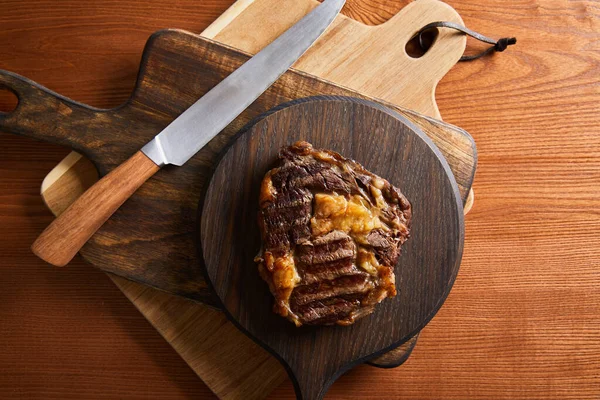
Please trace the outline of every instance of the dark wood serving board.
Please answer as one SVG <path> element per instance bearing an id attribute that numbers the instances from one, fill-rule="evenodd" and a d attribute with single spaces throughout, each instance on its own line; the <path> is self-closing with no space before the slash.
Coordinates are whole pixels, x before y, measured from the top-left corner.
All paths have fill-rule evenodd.
<path id="1" fill-rule="evenodd" d="M 338 376 L 357 363 L 370 359 L 406 341 L 420 330 L 433 316 L 449 292 L 457 273 L 462 255 L 464 236 L 462 201 L 453 175 L 445 159 L 431 140 L 415 126 L 397 113 L 376 103 L 348 97 L 314 97 L 294 101 L 280 106 L 260 117 L 243 130 L 219 163 L 202 202 L 201 247 L 208 279 L 231 320 L 283 362 L 294 384 L 298 398 L 319 399 Z M 253 259 L 260 247 L 260 233 L 256 222 L 260 184 L 265 174 L 272 166 L 280 149 L 299 140 L 309 141 L 316 148 L 330 149 L 359 162 L 372 172 L 387 179 L 404 193 L 412 204 L 411 238 L 405 243 L 396 271 L 398 295 L 381 303 L 372 314 L 347 327 L 297 327 L 272 312 L 273 299 L 266 285 L 259 276 Z"/>
<path id="2" fill-rule="evenodd" d="M 68 146 L 92 159 L 102 176 L 125 160 L 196 100 L 243 63 L 249 57 L 232 49 L 184 31 L 166 30 L 155 33 L 146 45 L 135 90 L 127 103 L 115 109 L 96 109 L 74 102 L 17 75 L 0 70 L 0 84 L 15 92 L 20 103 L 12 113 L 0 116 L 0 128 L 6 131 Z M 204 281 L 201 262 L 197 256 L 195 238 L 197 202 L 219 154 L 235 133 L 254 117 L 283 102 L 324 93 L 360 97 L 364 96 L 301 72 L 290 70 L 221 133 L 184 166 L 164 168 L 131 197 L 80 251 L 84 258 L 100 269 L 207 304 L 216 304 Z M 438 146 L 450 164 L 464 201 L 471 186 L 476 164 L 476 152 L 473 140 L 465 131 L 407 110 L 396 109 L 403 115 L 419 126 Z"/>

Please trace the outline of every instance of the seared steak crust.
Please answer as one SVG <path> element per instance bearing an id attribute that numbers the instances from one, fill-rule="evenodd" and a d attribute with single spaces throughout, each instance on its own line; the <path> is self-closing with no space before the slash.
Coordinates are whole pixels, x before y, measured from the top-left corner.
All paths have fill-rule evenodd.
<path id="1" fill-rule="evenodd" d="M 408 239 L 411 217 L 411 205 L 398 189 L 385 180 L 367 171 L 359 164 L 332 151 L 313 149 L 309 143 L 298 142 L 281 150 L 275 167 L 266 174 L 261 185 L 259 221 L 264 247 L 256 258 L 261 276 L 268 284 L 275 298 L 274 311 L 292 321 L 299 326 L 303 324 L 351 324 L 357 319 L 372 312 L 375 305 L 385 298 L 396 295 L 394 268 L 400 254 L 400 246 Z"/>

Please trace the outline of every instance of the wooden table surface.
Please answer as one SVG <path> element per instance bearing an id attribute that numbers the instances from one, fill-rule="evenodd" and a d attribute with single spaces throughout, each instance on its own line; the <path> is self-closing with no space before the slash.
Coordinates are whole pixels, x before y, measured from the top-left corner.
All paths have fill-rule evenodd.
<path id="1" fill-rule="evenodd" d="M 478 141 L 479 167 L 475 182 L 476 204 L 466 219 L 466 240 L 463 264 L 454 288 L 440 312 L 425 329 L 411 358 L 403 367 L 386 371 L 363 365 L 347 373 L 330 389 L 328 399 L 424 399 L 517 398 L 600 399 L 600 4 L 594 1 L 528 0 L 450 0 L 470 28 L 492 36 L 518 36 L 518 45 L 488 59 L 457 65 L 440 84 L 436 95 L 444 120 L 467 129 Z M 113 398 L 210 399 L 214 396 L 104 274 L 77 260 L 63 270 L 49 267 L 30 253 L 29 246 L 52 218 L 38 194 L 42 178 L 69 150 L 0 132 L 0 398 L 88 399 Z M 148 35 L 159 28 L 174 27 L 199 32 L 231 4 L 232 0 L 82 1 L 0 0 L 0 68 L 20 73 L 70 98 L 99 107 L 113 107 L 123 102 L 132 90 L 142 49 Z M 404 5 L 405 0 L 349 0 L 345 12 L 373 25 L 383 21 Z M 272 395 L 273 399 L 293 399 L 292 386 L 286 382 Z M 1 93 L 0 110 L 9 107 L 9 95 Z"/>

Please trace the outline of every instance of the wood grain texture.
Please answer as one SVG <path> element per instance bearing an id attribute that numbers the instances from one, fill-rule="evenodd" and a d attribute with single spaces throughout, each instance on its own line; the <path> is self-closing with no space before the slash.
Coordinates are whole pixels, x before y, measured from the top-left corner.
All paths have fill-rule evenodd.
<path id="1" fill-rule="evenodd" d="M 105 275 L 77 257 L 68 268 L 60 270 L 51 267 L 32 254 L 28 246 L 55 217 L 48 213 L 39 195 L 39 184 L 50 169 L 71 150 L 46 143 L 2 133 L 0 137 L 0 223 L 1 231 L 0 250 L 2 277 L 0 281 L 0 399 L 102 399 L 113 398 L 142 399 L 152 397 L 168 399 L 217 399 L 210 390 L 185 363 Z"/>
<path id="2" fill-rule="evenodd" d="M 232 345 L 227 348 L 234 353 L 222 352 L 218 354 L 211 352 L 202 352 L 202 362 L 199 362 L 198 353 L 202 351 L 202 347 L 196 345 L 196 341 L 182 342 L 173 340 L 172 345 L 201 378 L 221 397 L 228 397 L 237 383 L 243 388 L 245 365 L 249 364 L 239 357 L 234 358 L 239 354 Z M 185 303 L 186 309 L 197 308 L 197 312 L 204 316 L 205 320 L 193 319 L 193 323 L 182 317 L 190 314 L 185 312 L 177 319 L 171 316 L 172 326 L 168 327 L 168 334 L 160 316 L 154 309 L 164 309 L 164 303 L 169 301 L 169 296 L 160 294 L 149 288 L 133 291 L 135 295 L 128 293 L 135 284 L 111 274 L 111 278 L 136 305 L 140 310 L 167 339 L 172 334 L 185 337 L 190 336 L 211 343 L 211 332 L 204 327 L 212 321 L 208 318 L 214 314 L 203 312 L 202 306 Z M 82 192 L 83 188 L 91 185 L 90 179 L 97 175 L 94 166 L 86 159 L 73 152 L 50 172 L 42 184 L 42 196 L 53 212 L 58 215 Z M 280 8 L 286 12 L 275 15 L 271 12 L 262 13 L 254 11 L 255 17 L 253 22 L 264 21 L 252 27 L 253 46 L 267 44 L 273 34 L 269 29 L 274 21 L 288 26 L 296 21 L 295 9 L 303 9 L 301 4 L 316 4 L 313 0 L 293 1 L 290 7 Z M 206 37 L 213 37 L 221 31 L 243 12 L 249 12 L 248 6 L 258 2 L 252 1 L 238 1 L 201 33 Z M 397 366 L 405 361 L 416 343 L 416 337 L 384 355 L 368 362 L 372 365 L 387 367 Z M 254 392 L 260 396 L 269 391 L 275 381 L 274 379 L 259 379 L 260 376 L 272 377 L 283 376 L 277 369 L 270 369 L 271 363 L 264 363 L 253 371 L 257 378 L 254 382 Z M 227 365 L 229 374 L 225 379 L 235 383 L 224 386 L 223 378 L 210 373 L 211 367 L 223 370 L 223 365 Z M 395 86 L 408 78 L 399 74 L 394 80 L 388 81 L 389 85 Z M 424 86 L 412 88 L 420 91 L 425 98 L 431 97 L 431 91 Z M 264 359 L 265 355 L 259 352 L 245 353 L 257 360 Z M 374 88 L 377 83 L 385 81 L 378 77 L 369 81 L 368 87 Z M 409 101 L 404 104 L 419 111 L 418 104 Z M 239 34 L 248 35 L 248 31 L 242 25 L 238 29 Z M 456 12 L 446 7 L 444 11 L 454 18 Z M 437 43 L 441 46 L 448 40 L 462 40 L 448 37 Z M 357 24 L 348 20 L 345 26 L 346 30 Z M 401 65 L 393 63 L 388 66 L 402 71 Z M 241 341 L 242 337 L 239 335 L 228 338 L 233 341 Z M 322 62 L 326 61 L 325 55 L 316 54 Z M 370 66 L 373 62 L 362 57 Z M 472 199 L 472 190 L 466 204 Z M 74 165 L 72 159 L 79 159 Z M 397 43 L 397 38 L 389 38 Z M 345 77 L 353 78 L 354 74 Z M 393 23 L 403 23 L 397 20 Z M 345 78 L 340 83 L 345 84 Z M 465 205 L 465 212 L 469 209 Z M 213 321 L 218 324 L 220 320 Z M 238 391 L 240 395 L 244 392 Z"/>
<path id="3" fill-rule="evenodd" d="M 368 90 L 384 99 L 398 101 L 409 108 L 434 115 L 439 118 L 437 107 L 431 107 L 435 102 L 432 88 L 425 85 L 414 85 L 406 87 L 406 82 L 412 80 L 415 70 L 410 59 L 406 58 L 398 39 L 402 35 L 409 37 L 415 26 L 403 24 L 403 19 L 418 20 L 424 17 L 452 20 L 459 19 L 455 11 L 442 3 L 421 0 L 410 8 L 411 13 L 396 17 L 391 23 L 400 27 L 401 32 L 388 25 L 384 30 L 388 36 L 379 34 L 376 40 L 384 47 L 395 49 L 392 57 L 382 58 L 379 53 L 365 52 L 366 48 L 356 41 L 344 41 L 344 37 L 371 36 L 375 31 L 366 29 L 350 19 L 346 19 L 336 34 L 326 40 L 336 42 L 335 51 L 315 52 L 305 56 L 304 60 L 316 59 L 318 63 L 303 63 L 300 69 L 318 75 L 329 73 L 330 69 L 324 68 L 330 59 L 348 54 L 354 59 L 353 64 L 362 62 L 365 68 L 355 68 L 350 71 L 342 67 L 336 74 L 337 82 L 350 87 L 361 83 L 361 90 Z M 250 52 L 256 52 L 274 38 L 274 33 L 278 33 L 295 22 L 309 9 L 317 4 L 315 0 L 300 0 L 288 1 L 287 7 L 272 7 L 272 0 L 240 0 L 235 3 L 206 29 L 200 34 L 205 37 L 214 38 L 229 26 L 227 35 L 218 37 L 220 41 L 241 47 Z M 58 165 L 44 181 L 44 186 L 53 190 L 42 190 L 42 195 L 49 204 L 60 204 L 72 201 L 61 197 L 61 188 L 73 195 L 72 188 L 83 186 L 83 182 L 77 182 L 77 176 L 72 168 L 66 173 L 62 170 L 69 167 L 68 159 Z M 462 52 L 463 37 L 451 35 L 442 35 L 435 45 L 444 49 L 440 58 L 420 60 L 428 67 L 417 69 L 420 73 L 430 70 L 429 78 L 452 65 Z M 358 19 L 368 24 L 374 23 L 371 17 L 377 17 L 377 10 L 386 10 L 391 17 L 407 4 L 394 4 L 389 1 L 385 4 L 347 2 L 346 15 L 355 15 L 358 9 L 364 18 Z M 416 338 L 383 356 L 368 362 L 372 365 L 387 367 L 397 366 L 405 361 L 416 342 Z M 392 74 L 393 79 L 387 79 L 385 75 L 371 73 L 374 58 L 381 68 Z M 465 204 L 465 214 L 474 200 L 472 189 Z M 185 359 L 196 366 L 196 371 L 202 377 L 203 373 L 194 361 Z M 57 180 L 52 180 L 55 170 L 62 172 Z M 355 78 L 370 75 L 366 83 Z M 84 159 L 77 167 L 86 167 Z M 149 294 L 155 302 L 159 296 Z M 244 23 L 236 22 L 243 15 Z M 434 78 L 429 84 L 438 83 Z M 382 92 L 381 88 L 393 89 Z M 112 278 L 120 285 L 118 278 Z M 183 324 L 188 330 L 190 324 Z M 187 350 L 179 354 L 189 354 Z M 77 157 L 77 152 L 70 155 Z M 80 180 L 85 180 L 86 174 Z"/>
<path id="4" fill-rule="evenodd" d="M 320 399 L 338 376 L 357 364 L 398 346 L 419 332 L 441 306 L 450 289 L 458 271 L 462 254 L 464 229 L 461 197 L 449 166 L 443 156 L 426 135 L 399 114 L 376 103 L 353 98 L 328 96 L 296 100 L 277 107 L 246 127 L 220 160 L 203 201 L 200 237 L 207 276 L 229 317 L 239 326 L 284 363 L 293 381 L 298 399 Z M 280 149 L 300 140 L 308 141 L 317 149 L 330 149 L 358 162 L 371 172 L 386 179 L 401 190 L 412 204 L 411 238 L 402 246 L 402 255 L 395 270 L 398 295 L 377 305 L 373 313 L 350 326 L 305 326 L 299 328 L 272 311 L 273 298 L 266 285 L 259 277 L 254 259 L 260 248 L 260 233 L 256 222 L 261 181 L 276 159 Z"/>
<path id="5" fill-rule="evenodd" d="M 32 245 L 32 252 L 45 261 L 60 268 L 71 261 L 81 248 L 127 199 L 144 183 L 159 170 L 158 166 L 141 151 L 137 151 L 133 156 L 106 175 L 85 192 L 45 229 Z"/>
<path id="6" fill-rule="evenodd" d="M 412 58 L 405 51 L 406 44 L 422 27 L 431 22 L 442 20 L 463 23 L 456 11 L 446 4 L 437 0 L 418 0 L 408 4 L 389 20 L 377 26 L 368 26 L 343 17 L 337 18 L 332 25 L 316 43 L 294 64 L 294 68 L 307 72 L 332 82 L 351 88 L 363 94 L 416 110 L 423 114 L 441 119 L 434 95 L 437 83 L 457 62 L 464 51 L 466 38 L 451 31 L 441 31 L 435 44 L 421 58 Z M 255 0 L 241 14 L 214 36 L 215 40 L 253 54 L 264 46 L 264 40 L 271 41 L 289 27 L 290 7 L 273 7 L 272 0 Z M 319 4 L 314 0 L 288 0 L 294 2 L 293 22 L 299 20 L 307 11 Z M 261 31 L 263 35 L 239 34 L 244 31 L 249 32 Z M 404 74 L 412 79 L 398 79 L 398 74 Z M 265 15 L 270 15 L 265 22 Z"/>
<path id="7" fill-rule="evenodd" d="M 411 2 L 410 0 L 373 0 L 368 2 L 359 0 L 347 0 L 343 13 L 349 17 L 368 25 L 378 25 L 387 21 L 399 12 L 403 8 Z"/>
<path id="8" fill-rule="evenodd" d="M 421 117 L 417 114 L 406 110 L 401 110 L 407 117 L 412 119 L 422 126 L 440 146 L 454 167 L 456 175 L 461 183 L 463 197 L 467 195 L 474 170 L 474 149 L 470 136 L 461 130 L 433 120 Z M 159 261 L 151 263 L 156 268 L 149 270 L 139 263 L 140 271 L 145 274 L 143 278 L 136 276 L 136 271 L 132 268 L 141 258 L 157 254 L 157 247 L 152 247 L 147 251 L 140 250 L 139 240 L 135 239 L 130 242 L 129 238 L 126 242 L 133 243 L 135 254 L 130 260 L 137 260 L 127 264 L 125 269 L 119 273 L 131 279 L 143 280 L 149 282 L 147 278 L 151 279 L 151 284 L 157 286 L 165 284 L 162 288 L 170 291 L 177 290 L 187 296 L 202 296 L 210 301 L 205 292 L 193 292 L 203 283 L 198 280 L 197 273 L 198 269 L 191 264 L 188 277 L 197 276 L 193 279 L 185 278 L 186 270 L 178 265 L 173 267 Z M 66 110 L 75 110 L 75 120 L 81 115 L 94 115 L 95 121 L 90 124 L 100 129 L 104 125 L 101 110 L 89 111 L 77 104 L 64 107 L 53 95 L 32 87 L 22 82 L 15 82 L 12 78 L 12 85 L 15 89 L 19 89 L 23 98 L 36 97 L 35 101 L 24 101 L 17 112 L 36 113 L 43 117 L 43 102 L 47 101 L 60 111 L 55 117 L 60 120 L 73 116 Z M 372 361 L 373 365 L 390 366 L 396 366 L 406 359 L 406 352 L 410 351 L 416 342 L 412 341 L 397 350 L 395 357 L 391 354 L 386 357 L 384 361 Z M 114 272 L 121 267 L 122 261 L 127 258 L 115 253 L 115 247 L 111 247 L 109 252 L 104 254 L 109 254 L 114 258 L 106 260 L 108 265 L 107 269 Z M 176 262 L 172 257 L 172 252 L 161 247 L 162 254 L 168 258 L 169 262 Z M 306 94 L 313 94 L 334 91 L 321 87 L 314 91 Z M 177 235 L 173 235 L 174 239 L 171 243 L 181 248 L 181 240 Z M 72 129 L 79 134 L 84 131 L 83 126 L 83 121 L 78 121 L 79 127 Z M 175 224 L 179 228 L 184 228 L 191 220 L 187 219 Z M 61 136 L 70 128 L 62 126 L 63 133 L 53 130 L 52 134 Z M 24 118 L 18 114 L 14 116 L 13 121 L 18 119 L 32 121 L 36 118 Z M 18 130 L 32 130 L 31 125 L 27 128 L 20 126 L 13 126 Z M 160 266 L 164 267 L 162 275 L 155 269 Z M 110 238 L 119 237 L 114 232 L 108 234 Z M 6 83 L 10 84 L 10 76 L 4 76 Z M 174 278 L 170 280 L 164 278 L 170 273 Z M 134 221 L 135 229 L 139 229 L 140 224 Z M 41 134 L 44 130 L 37 128 L 37 134 Z M 195 75 L 197 70 L 192 70 L 190 74 Z M 152 220 L 152 223 L 161 223 L 161 221 Z M 120 132 L 118 128 L 115 133 L 119 136 Z M 145 246 L 145 241 L 141 241 L 141 246 Z M 177 271 L 177 275 L 172 274 L 173 270 Z M 118 118 L 119 123 L 126 122 Z M 184 252 L 181 257 L 188 257 Z M 94 146 L 100 145 L 96 140 Z M 36 122 L 28 122 L 34 126 Z M 193 242 L 188 247 L 194 247 Z M 123 126 L 120 130 L 127 130 Z M 196 52 L 193 57 L 198 57 Z M 144 113 L 144 119 L 148 117 Z M 140 82 L 144 81 L 141 77 Z"/>
<path id="9" fill-rule="evenodd" d="M 61 215 L 70 205 L 99 179 L 98 173 L 93 163 L 86 158 L 75 152 L 72 152 L 48 173 L 42 182 L 41 189 L 42 198 L 49 210 L 51 210 L 55 216 Z M 61 185 L 56 185 L 55 182 L 61 182 Z"/>
<path id="10" fill-rule="evenodd" d="M 214 42 L 183 31 L 165 30 L 154 34 L 147 44 L 135 90 L 129 101 L 121 107 L 109 110 L 92 109 L 64 98 L 12 73 L 0 71 L 0 82 L 18 93 L 20 103 L 16 110 L 0 118 L 0 127 L 15 133 L 70 146 L 91 159 L 103 176 L 126 159 L 200 97 L 249 58 Z M 121 206 L 87 243 L 82 249 L 82 255 L 92 264 L 105 271 L 198 301 L 215 304 L 201 276 L 202 265 L 195 253 L 195 218 L 197 203 L 218 155 L 236 132 L 252 118 L 282 102 L 323 93 L 361 96 L 354 92 L 299 72 L 289 71 L 184 166 L 163 168 Z M 422 117 L 413 112 L 395 107 L 402 114 L 413 120 L 427 133 L 432 132 L 431 137 L 451 164 L 464 202 L 470 189 L 476 162 L 475 147 L 471 137 L 465 131 Z"/>
<path id="11" fill-rule="evenodd" d="M 597 4 L 593 1 L 524 0 L 515 2 L 450 0 L 469 27 L 495 37 L 513 35 L 519 37 L 519 45 L 491 58 L 455 66 L 437 88 L 438 105 L 445 119 L 474 133 L 480 151 L 476 204 L 466 219 L 466 250 L 459 277 L 445 305 L 420 336 L 420 342 L 407 363 L 397 370 L 380 370 L 367 366 L 357 367 L 340 378 L 329 391 L 327 399 L 398 398 L 429 399 L 598 399 L 600 362 L 600 299 L 598 270 L 600 225 L 597 218 L 600 159 L 600 119 L 595 110 L 600 98 L 597 86 L 600 62 L 596 51 L 600 31 Z M 53 218 L 39 198 L 39 184 L 45 175 L 69 150 L 1 133 L 0 162 L 1 290 L 0 395 L 6 398 L 81 399 L 127 398 L 214 399 L 212 393 L 103 276 L 80 261 L 60 274 L 29 253 L 28 246 Z M 115 107 L 127 99 L 134 84 L 140 55 L 149 33 L 170 25 L 199 32 L 231 4 L 231 0 L 179 1 L 176 8 L 161 2 L 63 1 L 1 1 L 0 28 L 0 67 L 20 73 L 74 99 L 100 107 Z M 272 394 L 271 399 L 293 399 L 293 389 L 289 381 Z"/>
<path id="12" fill-rule="evenodd" d="M 278 361 L 245 335 L 229 321 L 221 311 L 191 301 L 181 297 L 155 290 L 151 290 L 146 286 L 114 276 L 112 280 L 121 279 L 119 287 L 136 306 L 142 310 L 164 338 L 221 399 L 263 399 L 276 387 L 284 381 L 287 375 Z M 182 318 L 187 325 L 182 327 Z"/>

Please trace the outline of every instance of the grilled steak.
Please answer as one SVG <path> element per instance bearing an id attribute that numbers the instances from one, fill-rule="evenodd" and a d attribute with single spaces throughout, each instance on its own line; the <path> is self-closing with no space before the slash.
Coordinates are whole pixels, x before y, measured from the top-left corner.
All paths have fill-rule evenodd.
<path id="1" fill-rule="evenodd" d="M 332 151 L 314 149 L 308 142 L 298 142 L 281 150 L 275 167 L 267 172 L 261 184 L 259 222 L 264 246 L 256 259 L 261 277 L 266 281 L 275 298 L 274 311 L 298 325 L 307 324 L 331 324 L 348 325 L 373 311 L 375 305 L 387 297 L 396 296 L 394 268 L 400 254 L 400 246 L 408 239 L 411 216 L 411 205 L 398 189 L 385 180 L 367 171 L 359 164 Z"/>

